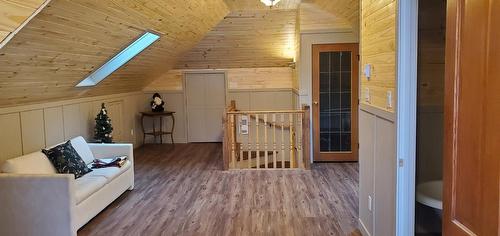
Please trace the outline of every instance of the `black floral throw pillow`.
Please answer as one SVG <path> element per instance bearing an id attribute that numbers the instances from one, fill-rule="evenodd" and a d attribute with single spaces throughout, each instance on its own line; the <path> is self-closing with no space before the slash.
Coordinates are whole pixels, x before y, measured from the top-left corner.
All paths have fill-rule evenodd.
<path id="1" fill-rule="evenodd" d="M 48 150 L 41 150 L 48 158 L 56 169 L 58 173 L 65 174 L 74 174 L 75 179 L 79 178 L 88 173 L 92 171 L 85 163 L 73 147 L 70 141 L 66 141 L 68 142 L 59 145 Z"/>

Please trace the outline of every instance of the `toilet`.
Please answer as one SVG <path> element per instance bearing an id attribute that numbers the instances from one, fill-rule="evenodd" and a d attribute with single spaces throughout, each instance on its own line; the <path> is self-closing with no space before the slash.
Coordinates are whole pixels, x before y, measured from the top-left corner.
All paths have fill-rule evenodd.
<path id="1" fill-rule="evenodd" d="M 436 181 L 432 181 L 424 182 L 422 183 L 417 185 L 416 194 L 416 198 L 417 202 L 440 211 L 442 210 L 442 180 L 434 180 Z"/>

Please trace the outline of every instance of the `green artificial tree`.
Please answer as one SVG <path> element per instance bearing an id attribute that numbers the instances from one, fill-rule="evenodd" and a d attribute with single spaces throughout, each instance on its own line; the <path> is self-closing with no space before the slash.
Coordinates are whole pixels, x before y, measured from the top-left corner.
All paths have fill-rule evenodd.
<path id="1" fill-rule="evenodd" d="M 111 119 L 108 117 L 106 108 L 104 103 L 102 103 L 102 107 L 100 111 L 95 119 L 96 123 L 94 131 L 94 138 L 97 142 L 106 143 L 112 143 L 112 134 L 113 128 L 111 124 Z"/>

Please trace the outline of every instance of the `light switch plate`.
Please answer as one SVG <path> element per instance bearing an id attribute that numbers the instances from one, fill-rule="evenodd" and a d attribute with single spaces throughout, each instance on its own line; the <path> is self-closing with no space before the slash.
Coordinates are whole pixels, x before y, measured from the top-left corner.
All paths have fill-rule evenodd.
<path id="1" fill-rule="evenodd" d="M 392 91 L 387 91 L 387 108 L 392 108 L 393 104 L 392 103 Z"/>
<path id="2" fill-rule="evenodd" d="M 372 201 L 373 203 L 372 198 L 369 194 L 368 199 L 368 209 L 371 213 L 373 209 L 372 206 Z"/>
<path id="3" fill-rule="evenodd" d="M 365 96 L 365 101 L 369 103 L 370 103 L 370 89 L 369 88 L 365 88 L 365 94 L 364 98 Z"/>
<path id="4" fill-rule="evenodd" d="M 367 79 L 368 80 L 370 80 L 371 74 L 371 69 L 372 69 L 370 64 L 366 64 L 364 68 L 364 72 L 365 76 Z"/>

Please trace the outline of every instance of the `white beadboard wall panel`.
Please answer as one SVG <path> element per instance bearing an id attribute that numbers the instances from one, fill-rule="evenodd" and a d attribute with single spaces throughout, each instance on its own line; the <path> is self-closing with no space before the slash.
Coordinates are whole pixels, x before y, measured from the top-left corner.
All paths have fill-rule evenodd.
<path id="1" fill-rule="evenodd" d="M 99 111 L 102 102 L 108 103 L 112 106 L 115 104 L 121 104 L 122 108 L 117 110 L 111 115 L 112 123 L 117 123 L 114 129 L 120 133 L 119 138 L 113 141 L 120 142 L 133 143 L 135 147 L 142 144 L 142 139 L 138 139 L 139 129 L 139 112 L 145 108 L 138 106 L 139 102 L 143 104 L 143 92 L 132 92 L 134 93 L 117 94 L 104 96 L 66 100 L 61 101 L 4 108 L 0 108 L 0 147 L 3 151 L 0 154 L 0 162 L 15 157 L 37 151 L 43 148 L 49 147 L 62 142 L 76 136 L 83 136 L 86 140 L 91 141 L 93 137 L 93 130 L 95 123 L 94 119 Z"/>
<path id="2" fill-rule="evenodd" d="M 63 111 L 61 107 L 52 107 L 50 108 L 45 108 L 44 111 L 45 138 L 45 144 L 47 147 L 55 145 L 60 143 L 64 141 L 64 128 L 63 115 Z"/>
<path id="3" fill-rule="evenodd" d="M 45 147 L 46 147 L 45 140 L 45 127 L 44 120 L 43 109 L 38 109 L 36 110 L 26 111 L 20 113 L 21 117 L 21 128 L 22 136 L 23 154 L 26 154 L 37 151 Z"/>
<path id="4" fill-rule="evenodd" d="M 187 131 L 186 116 L 184 94 L 182 91 L 174 91 L 170 92 L 159 92 L 165 102 L 165 109 L 170 111 L 174 111 L 175 122 L 174 133 L 174 142 L 179 143 L 187 143 Z M 149 104 L 154 93 L 145 93 L 143 97 L 142 107 L 144 107 L 143 111 L 144 110 L 149 110 L 151 109 Z M 164 131 L 170 131 L 172 127 L 172 119 L 169 117 L 164 117 L 163 120 L 163 127 L 162 127 Z M 144 123 L 144 127 L 146 131 L 151 131 L 153 127 L 153 122 L 151 118 L 145 118 Z M 166 135 L 162 137 L 164 143 L 171 143 L 170 135 Z M 149 135 L 146 138 L 146 142 L 153 142 L 153 137 Z M 159 121 L 157 118 L 155 121 L 156 129 L 160 128 L 159 127 Z M 159 138 L 157 138 L 156 142 L 159 142 Z"/>
<path id="5" fill-rule="evenodd" d="M 0 166 L 3 161 L 11 158 L 22 155 L 23 152 L 22 143 L 20 113 L 11 113 L 7 114 L 0 115 L 0 149 L 2 150 L 0 153 Z"/>
<path id="6" fill-rule="evenodd" d="M 395 235 L 395 224 L 396 174 L 397 167 L 396 152 L 396 137 L 395 114 L 370 105 L 361 104 L 359 115 L 360 141 L 359 139 L 360 150 L 359 163 L 360 167 L 359 188 L 359 219 L 361 224 L 368 234 L 373 235 Z M 368 197 L 372 196 L 372 210 L 368 210 Z"/>
<path id="7" fill-rule="evenodd" d="M 369 210 L 369 198 L 373 198 L 374 188 L 373 175 L 374 168 L 373 168 L 375 144 L 375 116 L 366 112 L 359 112 L 359 141 L 360 145 L 359 152 L 359 174 L 360 172 L 359 181 L 359 219 L 362 223 L 366 231 L 373 232 L 373 211 Z"/>
<path id="8" fill-rule="evenodd" d="M 81 104 L 73 104 L 69 105 L 64 105 L 63 108 L 64 130 L 65 138 L 66 140 L 79 136 L 82 132 L 80 122 L 81 124 L 80 105 Z"/>

